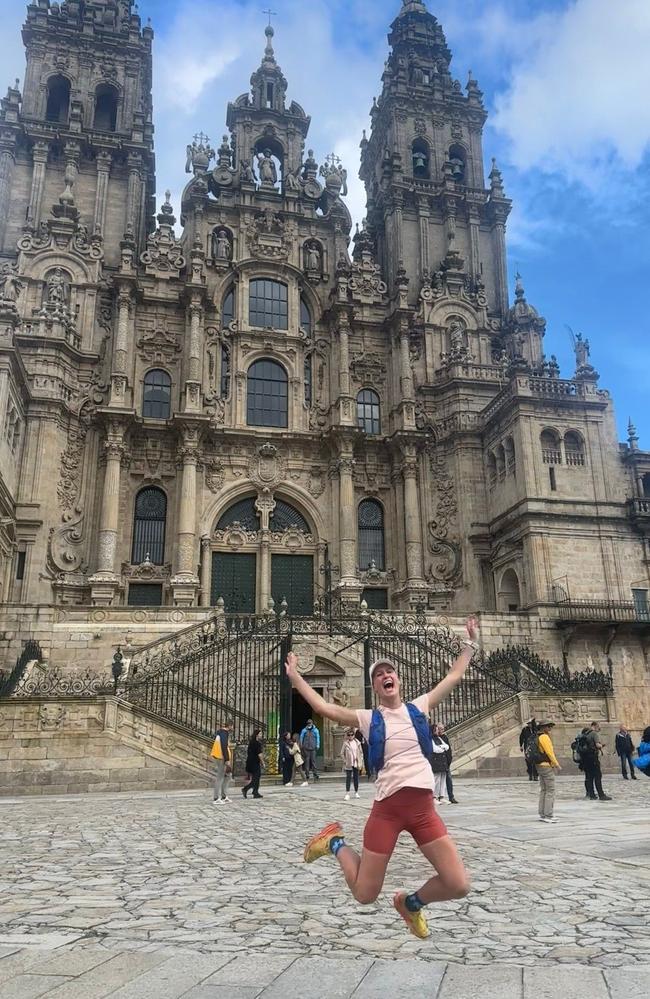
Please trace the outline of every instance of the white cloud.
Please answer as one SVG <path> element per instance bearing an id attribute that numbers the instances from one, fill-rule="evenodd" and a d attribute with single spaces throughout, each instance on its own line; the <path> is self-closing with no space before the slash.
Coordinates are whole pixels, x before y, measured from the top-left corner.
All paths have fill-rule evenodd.
<path id="1" fill-rule="evenodd" d="M 521 170 L 533 168 L 559 173 L 595 189 L 613 174 L 638 168 L 650 146 L 650 102 L 646 99 L 650 86 L 650 4 L 645 0 L 620 0 L 614 8 L 609 0 L 575 0 L 562 14 L 537 20 L 533 27 L 534 41 L 525 58 L 515 62 L 508 90 L 497 98 L 492 124 L 509 139 L 511 162 Z"/>

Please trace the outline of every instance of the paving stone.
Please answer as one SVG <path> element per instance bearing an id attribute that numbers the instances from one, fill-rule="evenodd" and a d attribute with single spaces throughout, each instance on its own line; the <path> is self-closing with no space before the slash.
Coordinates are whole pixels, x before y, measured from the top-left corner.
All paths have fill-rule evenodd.
<path id="1" fill-rule="evenodd" d="M 111 959 L 111 953 L 105 949 L 96 947 L 74 950 L 66 949 L 52 954 L 39 960 L 35 960 L 30 966 L 30 973 L 44 975 L 65 975 L 69 977 L 77 977 Z"/>
<path id="2" fill-rule="evenodd" d="M 13 978 L 2 987 L 2 999 L 35 999 L 46 994 L 51 994 L 51 990 L 59 986 L 65 986 L 68 979 L 61 976 L 45 976 L 26 974 Z"/>
<path id="3" fill-rule="evenodd" d="M 213 977 L 216 972 L 231 960 L 229 956 L 206 955 L 194 953 L 180 952 L 110 994 L 112 999 L 175 999 L 186 994 L 192 987 L 205 983 Z"/>
<path id="4" fill-rule="evenodd" d="M 107 962 L 93 968 L 79 977 L 69 980 L 63 985 L 51 991 L 47 999 L 99 999 L 109 996 L 125 983 L 130 982 L 152 968 L 165 962 L 158 954 L 127 953 L 114 956 Z"/>
<path id="5" fill-rule="evenodd" d="M 650 964 L 645 967 L 633 967 L 604 970 L 603 975 L 608 986 L 611 999 L 647 999 L 650 992 Z"/>
<path id="6" fill-rule="evenodd" d="M 605 979 L 601 970 L 566 965 L 562 967 L 552 967 L 540 969 L 524 969 L 524 999 L 586 999 L 610 999 Z"/>
<path id="7" fill-rule="evenodd" d="M 208 979 L 203 983 L 207 986 L 233 986 L 258 987 L 259 990 L 269 985 L 297 959 L 294 957 L 265 954 L 263 960 L 257 960 L 252 956 L 248 955 L 235 957 Z"/>
<path id="8" fill-rule="evenodd" d="M 438 994 L 438 999 L 499 999 L 523 999 L 523 973 L 522 968 L 497 966 L 470 966 L 449 964 Z"/>
<path id="9" fill-rule="evenodd" d="M 414 995 L 433 999 L 437 994 L 445 972 L 446 964 L 415 960 L 400 960 L 396 961 L 378 960 L 372 966 L 352 995 L 352 999 L 413 999 Z"/>
<path id="10" fill-rule="evenodd" d="M 191 989 L 183 994 L 183 999 L 256 999 L 260 994 L 260 990 L 258 987 L 206 985 L 201 985 Z"/>
<path id="11" fill-rule="evenodd" d="M 285 999 L 289 996 L 303 995 L 311 986 L 317 987 L 321 995 L 333 999 L 349 999 L 373 964 L 369 959 L 351 960 L 320 958 L 303 958 L 296 961 L 262 992 L 263 999 Z"/>

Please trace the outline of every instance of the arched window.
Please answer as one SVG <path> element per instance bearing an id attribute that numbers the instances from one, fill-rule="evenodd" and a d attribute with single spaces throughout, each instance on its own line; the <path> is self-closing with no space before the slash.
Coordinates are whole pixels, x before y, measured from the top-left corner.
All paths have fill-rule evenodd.
<path id="1" fill-rule="evenodd" d="M 311 312 L 303 296 L 300 297 L 300 327 L 311 340 L 312 332 L 312 323 Z"/>
<path id="2" fill-rule="evenodd" d="M 542 459 L 544 464 L 553 465 L 560 465 L 562 462 L 562 458 L 559 433 L 551 429 L 544 429 L 540 436 L 540 441 L 542 453 Z"/>
<path id="3" fill-rule="evenodd" d="M 449 150 L 449 161 L 451 168 L 451 173 L 454 180 L 460 183 L 465 182 L 466 172 L 466 153 L 463 147 L 459 145 L 452 145 Z"/>
<path id="4" fill-rule="evenodd" d="M 288 292 L 287 285 L 281 282 L 264 279 L 257 279 L 250 282 L 249 299 L 249 321 L 251 326 L 266 328 L 270 327 L 281 330 L 288 330 Z"/>
<path id="5" fill-rule="evenodd" d="M 233 321 L 235 317 L 235 304 L 234 289 L 231 288 L 224 297 L 222 305 L 222 327 L 224 328 L 230 325 Z"/>
<path id="6" fill-rule="evenodd" d="M 258 531 L 260 525 L 259 516 L 255 508 L 255 497 L 249 497 L 238 501 L 226 510 L 218 520 L 216 530 L 224 530 L 236 524 L 249 531 Z"/>
<path id="7" fill-rule="evenodd" d="M 377 435 L 381 433 L 380 412 L 380 400 L 378 394 L 370 389 L 363 389 L 358 393 L 357 400 L 357 418 L 358 426 L 367 434 Z"/>
<path id="8" fill-rule="evenodd" d="M 566 466 L 585 466 L 585 461 L 584 443 L 580 434 L 574 431 L 567 431 L 564 437 L 564 447 Z"/>
<path id="9" fill-rule="evenodd" d="M 69 115 L 70 95 L 70 83 L 68 79 L 60 75 L 50 77 L 47 86 L 46 120 L 50 122 L 63 124 L 67 123 Z"/>
<path id="10" fill-rule="evenodd" d="M 280 364 L 270 359 L 262 359 L 253 363 L 248 370 L 247 387 L 247 424 L 253 426 L 279 427 L 283 428 L 288 426 L 288 380 L 286 372 Z"/>
<path id="11" fill-rule="evenodd" d="M 423 139 L 419 138 L 412 143 L 412 159 L 413 177 L 421 179 L 430 179 L 430 154 L 428 145 Z"/>
<path id="12" fill-rule="evenodd" d="M 516 464 L 514 442 L 513 437 L 509 436 L 504 440 L 506 474 L 515 474 Z"/>
<path id="13" fill-rule="evenodd" d="M 505 479 L 506 471 L 506 463 L 505 450 L 502 444 L 499 444 L 496 449 L 496 458 L 497 474 L 499 481 L 503 481 Z"/>
<path id="14" fill-rule="evenodd" d="M 503 573 L 499 590 L 499 596 L 501 603 L 501 610 L 504 612 L 514 612 L 520 609 L 521 602 L 519 581 L 516 572 L 511 567 Z"/>
<path id="15" fill-rule="evenodd" d="M 117 125 L 118 92 L 114 86 L 103 84 L 96 88 L 95 99 L 94 129 L 106 132 L 115 132 Z"/>
<path id="16" fill-rule="evenodd" d="M 384 513 L 382 505 L 375 499 L 365 499 L 358 506 L 358 547 L 359 567 L 362 571 L 368 569 L 373 561 L 376 568 L 383 571 L 385 567 L 384 522 Z"/>
<path id="17" fill-rule="evenodd" d="M 146 487 L 137 494 L 135 502 L 133 538 L 131 563 L 138 566 L 148 558 L 153 564 L 160 565 L 164 563 L 165 534 L 166 524 L 167 500 L 165 493 L 157 487 Z"/>
<path id="18" fill-rule="evenodd" d="M 284 532 L 292 528 L 299 530 L 306 534 L 311 534 L 310 528 L 304 517 L 293 506 L 282 500 L 276 500 L 276 504 L 269 521 L 269 527 L 272 532 Z"/>
<path id="19" fill-rule="evenodd" d="M 164 369 L 151 369 L 145 376 L 144 380 L 142 414 L 144 418 L 167 419 L 171 416 L 171 377 Z"/>

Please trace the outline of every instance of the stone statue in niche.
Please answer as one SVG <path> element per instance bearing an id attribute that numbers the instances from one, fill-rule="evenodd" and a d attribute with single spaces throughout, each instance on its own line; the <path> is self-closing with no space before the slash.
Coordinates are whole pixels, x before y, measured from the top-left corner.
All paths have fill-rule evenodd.
<path id="1" fill-rule="evenodd" d="M 277 172 L 275 164 L 272 158 L 272 154 L 269 149 L 265 149 L 257 158 L 259 176 L 262 187 L 274 187 L 277 183 Z"/>
<path id="2" fill-rule="evenodd" d="M 240 179 L 241 183 L 250 184 L 255 184 L 255 175 L 250 161 L 246 160 L 240 160 Z"/>
<path id="3" fill-rule="evenodd" d="M 61 304 L 65 304 L 67 293 L 65 277 L 62 269 L 58 266 L 47 279 L 47 299 L 48 303 L 56 305 Z"/>
<path id="4" fill-rule="evenodd" d="M 0 276 L 0 301 L 15 303 L 17 300 L 23 287 L 23 283 L 17 275 L 14 269 L 11 265 L 6 265 Z"/>
<path id="5" fill-rule="evenodd" d="M 225 261 L 230 261 L 232 254 L 232 247 L 228 231 L 224 228 L 218 228 L 213 231 L 212 238 L 212 255 L 214 260 Z"/>
<path id="6" fill-rule="evenodd" d="M 293 192 L 300 192 L 302 188 L 300 177 L 300 173 L 303 165 L 299 165 L 295 170 L 287 173 L 285 180 L 285 185 L 287 190 Z"/>
<path id="7" fill-rule="evenodd" d="M 319 246 L 316 242 L 311 242 L 306 244 L 305 249 L 305 267 L 308 272 L 318 274 L 321 272 L 321 254 Z"/>

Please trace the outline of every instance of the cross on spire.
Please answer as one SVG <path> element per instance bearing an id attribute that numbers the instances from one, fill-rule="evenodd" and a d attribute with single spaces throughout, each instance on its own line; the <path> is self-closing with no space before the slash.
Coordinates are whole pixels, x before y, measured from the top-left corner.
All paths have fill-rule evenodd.
<path id="1" fill-rule="evenodd" d="M 262 12 L 267 15 L 268 15 L 268 25 L 271 26 L 272 24 L 272 16 L 277 16 L 277 12 L 273 11 L 272 9 L 268 8 L 269 9 L 264 9 Z"/>

